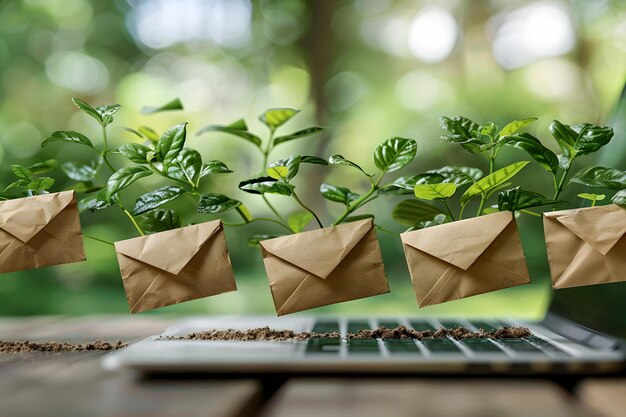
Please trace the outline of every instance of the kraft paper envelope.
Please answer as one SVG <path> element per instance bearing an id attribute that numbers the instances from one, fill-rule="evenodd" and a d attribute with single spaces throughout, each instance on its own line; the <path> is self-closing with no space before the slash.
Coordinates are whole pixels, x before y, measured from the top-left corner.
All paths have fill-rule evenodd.
<path id="1" fill-rule="evenodd" d="M 515 221 L 512 212 L 501 212 L 468 219 L 401 234 L 401 238 L 417 301 L 420 307 L 432 305 L 528 283 L 530 282 L 524 255 Z"/>
<path id="2" fill-rule="evenodd" d="M 81 261 L 85 260 L 82 235 L 76 200 L 73 191 L 46 194 L 0 202 L 0 273 L 10 272 Z"/>
<path id="3" fill-rule="evenodd" d="M 218 220 L 171 230 L 114 243 L 122 277 L 123 283 L 131 314 L 236 290 L 234 277 L 221 222 Z"/>
<path id="4" fill-rule="evenodd" d="M 604 283 L 626 281 L 626 208 L 614 204 L 610 205 L 544 213 L 544 230 L 547 253 L 550 266 L 552 283 L 554 288 L 565 288 Z"/>
<path id="5" fill-rule="evenodd" d="M 372 220 L 368 219 L 317 230 L 261 241 L 264 262 L 278 316 L 313 308 L 387 293 L 389 289 L 378 242 Z"/>

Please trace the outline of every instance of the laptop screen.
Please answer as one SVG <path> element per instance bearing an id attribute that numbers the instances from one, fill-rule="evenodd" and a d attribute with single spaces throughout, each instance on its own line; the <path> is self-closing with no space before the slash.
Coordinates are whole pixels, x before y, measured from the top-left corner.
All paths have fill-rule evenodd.
<path id="1" fill-rule="evenodd" d="M 556 290 L 555 289 L 550 311 L 565 317 L 592 329 L 615 336 L 626 339 L 626 282 Z M 623 169 L 626 167 L 626 84 L 618 103 L 611 116 L 609 124 L 614 128 L 615 136 L 609 144 L 603 148 L 598 161 L 598 165 Z"/>

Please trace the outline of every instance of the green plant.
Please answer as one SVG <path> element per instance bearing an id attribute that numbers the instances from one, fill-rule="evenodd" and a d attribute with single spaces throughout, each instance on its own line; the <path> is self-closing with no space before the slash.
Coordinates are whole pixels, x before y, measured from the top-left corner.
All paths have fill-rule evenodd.
<path id="1" fill-rule="evenodd" d="M 342 165 L 358 171 L 367 178 L 370 184 L 369 190 L 360 195 L 347 188 L 327 183 L 323 183 L 320 188 L 321 195 L 328 200 L 344 205 L 344 209 L 336 218 L 332 224 L 336 225 L 346 221 L 350 221 L 374 216 L 370 214 L 363 214 L 356 216 L 350 215 L 386 192 L 395 187 L 392 183 L 381 186 L 382 179 L 388 173 L 396 171 L 407 165 L 415 158 L 417 150 L 417 142 L 412 139 L 394 137 L 383 142 L 376 147 L 373 154 L 373 160 L 378 172 L 369 175 L 358 165 L 340 155 L 332 155 L 329 159 L 330 165 Z"/>
<path id="2" fill-rule="evenodd" d="M 95 108 L 75 98 L 74 103 L 84 112 L 99 121 L 103 130 L 103 149 L 97 149 L 87 137 L 77 132 L 60 131 L 43 140 L 42 147 L 56 141 L 86 145 L 98 153 L 99 158 L 88 165 L 79 165 L 73 162 L 64 163 L 62 167 L 68 176 L 77 182 L 75 188 L 82 192 L 96 195 L 80 200 L 79 205 L 81 210 L 100 210 L 113 206 L 119 207 L 140 235 L 158 232 L 182 226 L 179 214 L 172 210 L 163 210 L 162 206 L 184 196 L 190 198 L 197 206 L 198 212 L 214 214 L 236 209 L 244 219 L 249 219 L 249 214 L 246 208 L 238 201 L 221 194 L 203 193 L 201 180 L 209 175 L 232 172 L 223 162 L 214 160 L 203 164 L 201 155 L 195 150 L 185 146 L 187 134 L 187 123 L 181 123 L 171 127 L 160 136 L 152 129 L 143 126 L 137 131 L 126 128 L 146 140 L 145 144 L 131 143 L 122 145 L 115 149 L 109 149 L 106 137 L 106 127 L 113 122 L 112 114 L 120 109 L 121 105 L 103 106 Z M 146 192 L 137 199 L 132 209 L 128 208 L 119 197 L 119 193 L 140 179 L 153 175 L 157 175 L 167 180 L 169 184 Z M 101 165 L 103 160 L 113 173 L 104 184 L 98 185 L 95 180 Z M 113 155 L 120 155 L 126 158 L 131 164 L 116 170 L 108 159 Z M 168 103 L 166 110 L 171 110 L 172 104 Z"/>
<path id="3" fill-rule="evenodd" d="M 55 182 L 53 178 L 46 176 L 41 177 L 37 175 L 49 172 L 57 168 L 58 164 L 56 160 L 49 159 L 45 161 L 36 163 L 26 167 L 19 165 L 11 165 L 11 169 L 16 179 L 16 180 L 7 186 L 2 194 L 0 192 L 0 200 L 5 200 L 27 196 L 32 196 L 48 192 Z"/>
<path id="4" fill-rule="evenodd" d="M 296 192 L 296 187 L 292 181 L 300 171 L 301 164 L 329 165 L 327 161 L 317 157 L 305 155 L 292 155 L 292 156 L 270 163 L 263 175 L 239 182 L 239 188 L 243 191 L 252 194 L 261 195 L 267 203 L 266 194 L 274 194 L 291 197 L 305 210 L 293 213 L 286 218 L 270 203 L 270 207 L 276 218 L 274 219 L 268 218 L 252 219 L 259 220 L 271 221 L 278 224 L 291 233 L 300 233 L 314 218 L 320 229 L 324 227 L 318 215 L 302 201 Z M 279 235 L 254 235 L 249 240 L 250 245 L 256 245 L 261 240 Z"/>

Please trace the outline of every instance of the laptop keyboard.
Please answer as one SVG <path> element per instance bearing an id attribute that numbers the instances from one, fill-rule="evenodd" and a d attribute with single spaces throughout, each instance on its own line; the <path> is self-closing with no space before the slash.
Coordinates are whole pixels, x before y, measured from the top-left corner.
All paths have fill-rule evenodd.
<path id="1" fill-rule="evenodd" d="M 568 354 L 547 340 L 534 336 L 524 339 L 475 339 L 455 340 L 451 338 L 415 340 L 389 339 L 385 340 L 375 339 L 352 339 L 348 340 L 332 338 L 311 339 L 306 343 L 305 354 L 330 356 L 381 355 L 387 356 L 408 355 L 442 357 L 446 355 L 480 356 L 484 355 L 507 356 L 568 356 Z M 319 333 L 339 332 L 343 337 L 347 333 L 352 333 L 381 326 L 389 328 L 394 328 L 400 325 L 405 325 L 419 331 L 434 331 L 441 327 L 452 328 L 458 326 L 463 326 L 475 330 L 481 329 L 492 330 L 507 324 L 494 321 L 487 321 L 483 320 L 471 321 L 442 320 L 438 321 L 425 319 L 406 322 L 391 320 L 368 321 L 364 320 L 349 320 L 345 322 L 330 320 L 319 320 L 314 326 L 312 331 Z"/>

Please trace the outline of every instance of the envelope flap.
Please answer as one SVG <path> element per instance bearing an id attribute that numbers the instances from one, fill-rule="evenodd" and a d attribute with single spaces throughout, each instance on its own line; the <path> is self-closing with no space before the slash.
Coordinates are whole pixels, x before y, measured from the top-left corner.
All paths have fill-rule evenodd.
<path id="1" fill-rule="evenodd" d="M 506 211 L 440 225 L 402 234 L 401 238 L 403 243 L 431 255 L 466 271 L 513 220 L 513 212 Z"/>
<path id="2" fill-rule="evenodd" d="M 572 210 L 570 213 L 557 216 L 556 220 L 577 236 L 603 255 L 607 254 L 626 232 L 626 209 L 614 204 L 604 206 Z"/>
<path id="3" fill-rule="evenodd" d="M 21 241 L 26 243 L 38 233 L 54 218 L 74 200 L 74 191 L 67 191 L 65 192 L 46 194 L 11 200 L 4 201 L 0 203 L 0 228 L 14 236 Z"/>
<path id="4" fill-rule="evenodd" d="M 175 275 L 179 273 L 198 252 L 206 242 L 222 228 L 221 222 L 217 220 L 140 237 L 114 243 L 117 252 Z"/>
<path id="5" fill-rule="evenodd" d="M 360 221 L 348 223 L 326 228 L 273 239 L 265 240 L 261 242 L 262 247 L 268 252 L 288 262 L 325 280 L 350 252 L 373 227 L 373 221 L 369 219 Z M 308 248 L 314 249 L 309 252 Z"/>

